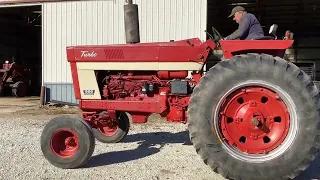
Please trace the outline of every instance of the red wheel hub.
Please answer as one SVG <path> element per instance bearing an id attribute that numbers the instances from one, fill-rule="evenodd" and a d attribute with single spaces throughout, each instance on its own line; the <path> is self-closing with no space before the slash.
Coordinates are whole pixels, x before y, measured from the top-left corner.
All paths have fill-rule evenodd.
<path id="1" fill-rule="evenodd" d="M 111 120 L 107 122 L 99 125 L 101 126 L 98 128 L 100 132 L 106 136 L 114 136 L 117 132 L 119 128 L 118 125 L 117 121 L 113 120 Z"/>
<path id="2" fill-rule="evenodd" d="M 79 147 L 79 144 L 78 137 L 74 131 L 63 129 L 65 130 L 60 130 L 54 133 L 51 139 L 50 144 L 52 152 L 56 155 L 62 158 L 70 157 L 76 153 Z"/>
<path id="3" fill-rule="evenodd" d="M 235 92 L 225 99 L 220 110 L 221 128 L 224 138 L 228 143 L 230 145 L 235 147 L 244 152 L 251 154 L 257 154 L 261 153 L 263 154 L 273 150 L 283 142 L 289 130 L 289 113 L 284 103 L 277 94 L 265 88 L 257 87 L 251 87 Z"/>

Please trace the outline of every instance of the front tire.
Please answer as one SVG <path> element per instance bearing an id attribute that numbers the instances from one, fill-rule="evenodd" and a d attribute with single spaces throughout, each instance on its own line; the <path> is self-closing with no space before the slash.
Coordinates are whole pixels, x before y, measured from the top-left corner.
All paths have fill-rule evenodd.
<path id="1" fill-rule="evenodd" d="M 85 121 L 78 117 L 67 115 L 60 115 L 50 120 L 43 130 L 41 137 L 41 149 L 44 156 L 51 164 L 59 168 L 66 169 L 71 169 L 80 167 L 84 165 L 89 159 L 92 155 L 94 151 L 95 145 L 95 140 L 90 127 Z"/>
<path id="2" fill-rule="evenodd" d="M 292 179 L 308 167 L 311 162 L 316 156 L 320 147 L 319 100 L 318 90 L 308 76 L 295 65 L 280 58 L 268 55 L 250 54 L 237 56 L 227 61 L 222 61 L 210 69 L 204 76 L 194 90 L 190 100 L 188 112 L 189 119 L 188 124 L 190 138 L 199 154 L 207 165 L 225 178 L 236 179 Z"/>

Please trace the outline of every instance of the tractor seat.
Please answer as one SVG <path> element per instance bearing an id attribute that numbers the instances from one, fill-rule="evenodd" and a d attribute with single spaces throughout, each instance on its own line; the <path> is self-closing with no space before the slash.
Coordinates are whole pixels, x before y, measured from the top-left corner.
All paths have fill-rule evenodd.
<path id="1" fill-rule="evenodd" d="M 272 36 L 266 36 L 253 38 L 252 40 L 273 40 L 277 39 L 276 33 L 278 28 L 278 25 L 277 24 L 273 24 L 270 28 L 269 30 L 269 34 L 274 35 Z"/>
<path id="2" fill-rule="evenodd" d="M 276 38 L 272 36 L 264 36 L 262 37 L 258 37 L 251 39 L 254 40 L 273 40 Z"/>

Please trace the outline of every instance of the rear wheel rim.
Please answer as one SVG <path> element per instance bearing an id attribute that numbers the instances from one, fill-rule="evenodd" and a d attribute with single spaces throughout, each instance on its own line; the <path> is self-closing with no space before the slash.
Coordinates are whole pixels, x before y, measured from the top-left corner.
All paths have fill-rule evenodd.
<path id="1" fill-rule="evenodd" d="M 292 143 L 297 133 L 297 117 L 296 113 L 289 110 L 294 110 L 295 108 L 293 101 L 285 91 L 264 81 L 247 81 L 236 86 L 229 90 L 219 101 L 215 110 L 214 127 L 222 143 L 222 146 L 226 149 L 229 154 L 238 159 L 251 162 L 262 162 L 273 159 L 284 153 Z"/>
<path id="2" fill-rule="evenodd" d="M 53 153 L 57 156 L 61 158 L 67 158 L 72 156 L 75 155 L 79 148 L 79 142 L 77 134 L 73 131 L 68 129 L 63 129 L 58 131 L 57 131 L 53 134 L 51 139 L 50 142 L 50 146 Z"/>

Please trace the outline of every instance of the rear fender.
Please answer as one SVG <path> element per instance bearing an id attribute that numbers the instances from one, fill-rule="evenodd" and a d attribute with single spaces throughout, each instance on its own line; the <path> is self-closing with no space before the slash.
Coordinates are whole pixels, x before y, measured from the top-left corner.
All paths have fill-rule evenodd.
<path id="1" fill-rule="evenodd" d="M 262 53 L 269 54 L 275 56 L 283 57 L 286 49 L 288 49 L 293 44 L 294 40 L 221 40 L 220 43 L 221 47 L 223 51 L 223 54 L 226 59 L 229 59 L 236 55 L 248 53 Z"/>

